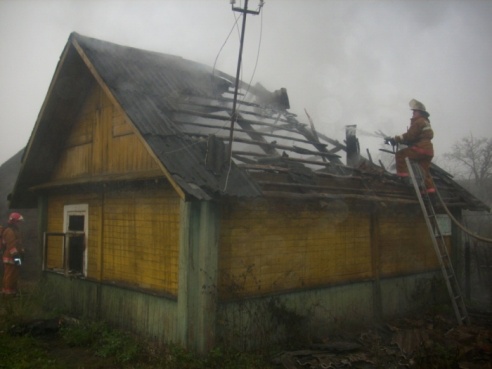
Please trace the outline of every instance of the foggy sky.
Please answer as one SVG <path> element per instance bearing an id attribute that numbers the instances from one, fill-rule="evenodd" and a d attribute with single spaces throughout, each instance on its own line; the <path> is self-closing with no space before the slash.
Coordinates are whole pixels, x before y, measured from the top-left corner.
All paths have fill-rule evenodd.
<path id="1" fill-rule="evenodd" d="M 287 88 L 292 112 L 296 113 L 301 121 L 307 122 L 304 109 L 311 115 L 318 130 L 335 139 L 344 140 L 344 125 L 357 124 L 361 149 L 370 148 L 373 157 L 377 156 L 381 140 L 363 134 L 380 130 L 392 135 L 405 132 L 411 115 L 407 103 L 413 98 L 423 101 L 430 113 L 435 135 L 436 162 L 449 170 L 441 155 L 449 151 L 454 142 L 465 136 L 492 137 L 489 119 L 492 115 L 492 42 L 492 1 L 354 0 L 267 0 L 260 15 L 247 17 L 242 79 L 253 84 L 259 82 L 269 89 Z M 236 28 L 227 39 L 238 15 L 232 11 L 228 0 L 134 0 L 130 1 L 110 0 L 0 0 L 0 119 L 2 130 L 2 143 L 0 147 L 0 164 L 27 144 L 60 56 L 71 32 L 125 45 L 176 55 L 212 66 L 217 59 L 216 68 L 235 76 L 239 44 L 239 32 Z M 250 8 L 256 8 L 259 0 L 249 0 Z"/>

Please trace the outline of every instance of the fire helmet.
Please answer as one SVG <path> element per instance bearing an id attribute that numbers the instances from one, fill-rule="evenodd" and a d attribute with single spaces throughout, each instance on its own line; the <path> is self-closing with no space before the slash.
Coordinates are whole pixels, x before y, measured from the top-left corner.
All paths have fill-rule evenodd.
<path id="1" fill-rule="evenodd" d="M 417 100 L 413 99 L 409 102 L 410 109 L 412 110 L 416 110 L 424 112 L 428 112 L 427 111 L 425 107 L 424 104 Z"/>
<path id="2" fill-rule="evenodd" d="M 14 212 L 10 214 L 9 219 L 9 223 L 15 223 L 19 222 L 24 221 L 24 220 L 23 216 L 20 213 Z"/>

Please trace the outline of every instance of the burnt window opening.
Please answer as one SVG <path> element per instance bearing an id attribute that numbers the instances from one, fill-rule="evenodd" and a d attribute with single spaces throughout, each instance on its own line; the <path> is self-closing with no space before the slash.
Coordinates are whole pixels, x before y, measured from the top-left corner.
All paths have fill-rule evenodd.
<path id="1" fill-rule="evenodd" d="M 85 277 L 87 274 L 88 237 L 89 206 L 86 204 L 76 204 L 72 205 L 65 205 L 63 209 L 63 225 L 63 229 L 52 229 L 44 233 L 43 242 L 43 256 L 42 267 L 43 271 L 51 271 L 73 277 Z"/>
<path id="2" fill-rule="evenodd" d="M 71 234 L 68 240 L 68 268 L 70 273 L 83 274 L 84 268 L 85 237 L 84 231 L 85 223 L 85 215 L 69 215 L 68 220 L 68 226 L 67 233 Z"/>

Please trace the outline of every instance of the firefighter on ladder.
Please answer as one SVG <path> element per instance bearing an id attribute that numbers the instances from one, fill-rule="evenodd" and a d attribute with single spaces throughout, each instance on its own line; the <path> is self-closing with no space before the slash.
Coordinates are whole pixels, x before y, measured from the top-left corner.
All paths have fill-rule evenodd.
<path id="1" fill-rule="evenodd" d="M 405 181 L 408 181 L 409 174 L 405 159 L 407 157 L 411 160 L 419 164 L 423 172 L 425 185 L 427 193 L 431 194 L 436 192 L 434 184 L 429 170 L 434 154 L 432 140 L 434 134 L 429 119 L 430 115 L 422 103 L 412 98 L 409 104 L 413 113 L 410 126 L 406 133 L 392 137 L 386 137 L 384 141 L 394 146 L 400 143 L 409 146 L 400 150 L 395 153 L 396 169 L 397 175 Z"/>

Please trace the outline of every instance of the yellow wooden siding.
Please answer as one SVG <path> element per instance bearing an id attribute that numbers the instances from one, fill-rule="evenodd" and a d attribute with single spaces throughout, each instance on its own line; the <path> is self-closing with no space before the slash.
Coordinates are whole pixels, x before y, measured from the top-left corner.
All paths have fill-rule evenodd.
<path id="1" fill-rule="evenodd" d="M 69 195 L 59 194 L 49 196 L 47 214 L 48 212 L 47 232 L 52 233 L 60 233 L 64 231 L 63 227 L 64 217 L 64 206 L 76 204 L 89 204 L 89 219 L 88 232 L 90 236 L 88 240 L 88 266 L 87 275 L 95 279 L 99 275 L 100 261 L 98 250 L 100 250 L 100 229 L 98 225 L 101 221 L 100 211 L 101 207 L 100 197 L 96 194 L 76 195 Z M 46 264 L 46 269 L 58 269 L 63 267 L 62 249 L 63 241 L 61 237 L 57 236 L 52 236 L 48 238 L 48 243 L 46 249 L 47 253 Z"/>
<path id="2" fill-rule="evenodd" d="M 158 165 L 134 132 L 133 128 L 118 108 L 114 106 L 98 85 L 89 95 L 77 119 L 73 124 L 69 135 L 66 140 L 65 148 L 60 156 L 52 177 L 53 180 L 62 180 L 114 174 L 125 174 L 142 172 L 159 169 Z"/>
<path id="3" fill-rule="evenodd" d="M 63 238 L 58 236 L 48 237 L 47 243 L 48 247 L 47 248 L 45 259 L 46 265 L 46 270 L 53 270 L 62 271 L 64 266 L 63 263 Z"/>
<path id="4" fill-rule="evenodd" d="M 380 268 L 382 276 L 388 276 L 412 273 L 438 268 L 439 264 L 422 214 L 420 208 L 416 207 L 410 208 L 406 208 L 389 210 L 380 215 Z"/>
<path id="5" fill-rule="evenodd" d="M 117 281 L 145 288 L 177 294 L 178 273 L 179 227 L 179 199 L 170 187 L 166 192 L 154 190 L 147 190 L 141 194 L 133 191 L 124 191 L 108 194 L 105 200 L 104 238 L 103 243 L 105 248 L 103 256 L 104 264 L 103 276 L 105 280 Z"/>
<path id="6" fill-rule="evenodd" d="M 221 225 L 219 266 L 220 272 L 219 292 L 221 297 L 230 298 L 355 281 L 370 278 L 410 274 L 437 269 L 438 264 L 424 220 L 417 206 L 386 208 L 374 215 L 379 220 L 372 223 L 377 229 L 371 229 L 371 214 L 369 209 L 357 208 L 355 203 L 333 202 L 322 209 L 303 205 L 286 205 L 257 201 L 253 202 L 240 202 L 224 206 Z"/>
<path id="7" fill-rule="evenodd" d="M 221 275 L 219 289 L 221 297 L 235 297 L 323 285 L 346 281 L 360 280 L 371 276 L 370 219 L 362 213 L 355 212 L 349 213 L 346 206 L 334 202 L 331 207 L 320 209 L 304 205 L 292 206 L 256 201 L 258 202 L 239 203 L 224 207 L 221 226 L 219 267 Z"/>
<path id="8" fill-rule="evenodd" d="M 63 238 L 59 236 L 50 236 L 46 239 L 45 252 L 46 252 L 45 259 L 45 268 L 51 270 L 60 270 L 64 267 L 63 262 Z M 63 204 L 55 200 L 49 202 L 47 211 L 48 215 L 47 233 L 54 232 L 58 233 L 63 232 Z"/>
<path id="9" fill-rule="evenodd" d="M 48 214 L 48 232 L 63 232 L 63 205 L 78 204 L 89 204 L 88 278 L 122 283 L 131 286 L 150 289 L 176 295 L 178 280 L 179 220 L 179 198 L 171 187 L 167 185 L 166 189 L 145 189 L 138 192 L 132 190 L 112 192 L 96 195 L 53 195 L 49 197 Z M 62 266 L 61 240 L 57 237 L 48 243 L 47 269 L 56 269 Z"/>

